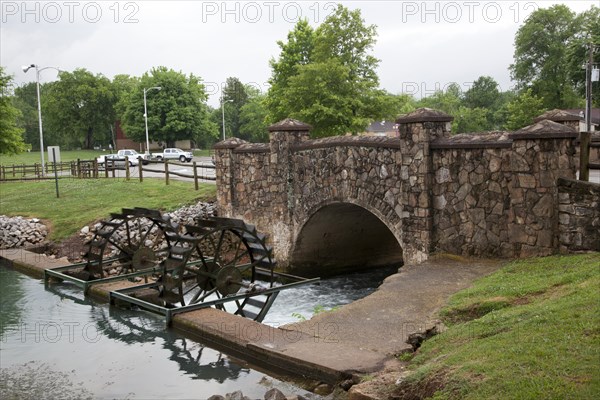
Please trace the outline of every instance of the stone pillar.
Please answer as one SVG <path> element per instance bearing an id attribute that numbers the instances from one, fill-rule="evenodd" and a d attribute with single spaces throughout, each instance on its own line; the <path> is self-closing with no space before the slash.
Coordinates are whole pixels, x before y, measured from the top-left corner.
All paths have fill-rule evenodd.
<path id="1" fill-rule="evenodd" d="M 541 121 L 512 133 L 510 137 L 513 141 L 509 167 L 512 179 L 509 184 L 510 202 L 508 221 L 508 234 L 514 256 L 521 257 L 541 256 L 555 253 L 558 248 L 558 195 L 557 182 L 558 178 L 574 179 L 576 171 L 575 154 L 575 140 L 578 134 L 572 127 L 547 120 Z"/>
<path id="2" fill-rule="evenodd" d="M 401 143 L 402 164 L 401 169 L 401 179 L 402 185 L 401 192 L 403 208 L 402 219 L 403 243 L 402 243 L 404 258 L 407 263 L 417 263 L 427 260 L 431 251 L 433 214 L 432 203 L 432 156 L 430 150 L 430 142 L 436 139 L 450 136 L 452 117 L 442 112 L 426 108 L 421 108 L 397 119 Z"/>
<path id="3" fill-rule="evenodd" d="M 270 211 L 272 218 L 270 229 L 275 256 L 278 260 L 287 260 L 292 245 L 291 240 L 293 230 L 291 217 L 294 205 L 293 192 L 293 147 L 309 139 L 311 126 L 302 122 L 288 118 L 270 126 L 268 129 L 270 133 L 270 157 L 269 161 L 270 171 L 268 179 L 268 190 L 267 195 L 271 205 Z"/>
<path id="4" fill-rule="evenodd" d="M 237 138 L 230 138 L 213 145 L 217 193 L 217 207 L 219 216 L 228 217 L 234 217 L 233 212 L 233 208 L 235 201 L 235 164 L 233 151 L 237 147 L 246 142 Z"/>

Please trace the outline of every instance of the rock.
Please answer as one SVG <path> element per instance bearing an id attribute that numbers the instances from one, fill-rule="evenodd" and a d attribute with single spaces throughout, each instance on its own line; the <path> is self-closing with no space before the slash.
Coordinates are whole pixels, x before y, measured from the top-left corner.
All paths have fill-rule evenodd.
<path id="1" fill-rule="evenodd" d="M 220 395 L 214 395 L 210 396 L 207 400 L 225 400 L 225 397 L 224 397 Z"/>
<path id="2" fill-rule="evenodd" d="M 279 390 L 276 388 L 272 388 L 266 392 L 264 396 L 264 400 L 286 400 L 286 396 Z"/>
<path id="3" fill-rule="evenodd" d="M 84 226 L 80 231 L 81 234 L 83 235 L 87 235 L 90 231 L 90 230 L 89 226 Z"/>
<path id="4" fill-rule="evenodd" d="M 340 383 L 340 387 L 345 391 L 348 391 L 354 384 L 354 382 L 351 378 Z"/>
<path id="5" fill-rule="evenodd" d="M 333 390 L 331 386 L 325 383 L 321 383 L 313 389 L 313 392 L 316 394 L 324 396 L 329 395 Z"/>
<path id="6" fill-rule="evenodd" d="M 245 400 L 245 396 L 243 395 L 242 391 L 234 391 L 236 392 L 229 393 L 225 395 L 225 400 Z"/>

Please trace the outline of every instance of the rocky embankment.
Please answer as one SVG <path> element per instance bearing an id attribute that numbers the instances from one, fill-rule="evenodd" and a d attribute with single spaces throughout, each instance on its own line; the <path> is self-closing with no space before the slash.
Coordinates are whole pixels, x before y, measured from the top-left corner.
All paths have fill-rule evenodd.
<path id="1" fill-rule="evenodd" d="M 29 247 L 41 244 L 45 241 L 48 233 L 48 229 L 39 219 L 35 218 L 30 219 L 19 216 L 11 217 L 0 215 L 0 249 L 19 248 Z"/>
<path id="2" fill-rule="evenodd" d="M 38 245 L 45 243 L 48 233 L 48 229 L 39 219 L 35 218 L 28 219 L 20 216 L 11 217 L 0 215 L 0 249 L 19 248 L 25 248 Z M 195 220 L 199 218 L 204 218 L 216 215 L 216 205 L 213 203 L 199 202 L 197 204 L 186 206 L 167 214 L 173 221 L 180 225 L 193 225 Z M 88 240 L 92 238 L 96 230 L 102 226 L 101 222 L 83 227 L 80 231 L 80 235 L 84 240 Z"/>

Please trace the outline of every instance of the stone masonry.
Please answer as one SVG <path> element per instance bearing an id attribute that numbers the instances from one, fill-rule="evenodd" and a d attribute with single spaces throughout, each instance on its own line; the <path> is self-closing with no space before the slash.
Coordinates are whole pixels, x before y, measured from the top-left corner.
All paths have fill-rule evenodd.
<path id="1" fill-rule="evenodd" d="M 399 138 L 350 136 L 310 140 L 310 126 L 290 119 L 271 126 L 269 144 L 251 144 L 234 138 L 218 143 L 215 147 L 219 215 L 245 219 L 270 235 L 276 257 L 282 267 L 314 257 L 315 266 L 332 256 L 358 260 L 362 263 L 390 262 L 402 258 L 408 262 L 421 262 L 434 252 L 448 252 L 462 255 L 516 257 L 552 254 L 560 248 L 563 238 L 560 232 L 558 178 L 574 179 L 577 165 L 575 154 L 577 131 L 571 126 L 543 119 L 516 132 L 450 135 L 451 116 L 431 109 L 419 109 L 397 120 L 400 134 Z M 367 250 L 374 260 L 364 257 Z"/>

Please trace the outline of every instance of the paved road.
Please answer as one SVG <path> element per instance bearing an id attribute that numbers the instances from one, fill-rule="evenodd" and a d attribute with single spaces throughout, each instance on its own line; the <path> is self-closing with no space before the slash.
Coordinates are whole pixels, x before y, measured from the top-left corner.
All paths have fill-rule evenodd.
<path id="1" fill-rule="evenodd" d="M 193 175 L 192 163 L 195 161 L 199 167 L 202 165 L 212 166 L 212 162 L 210 157 L 194 157 L 191 163 L 182 163 L 186 166 L 170 164 L 169 167 L 169 171 L 189 175 Z M 197 170 L 199 177 L 215 178 L 215 170 L 212 168 L 198 168 Z M 143 171 L 143 177 L 165 179 L 165 176 L 164 172 L 155 172 Z M 144 169 L 151 169 L 164 171 L 164 163 L 151 163 L 143 166 Z M 193 182 L 193 178 L 181 177 L 170 173 L 170 180 L 176 180 Z M 136 180 L 139 176 L 139 171 L 137 166 L 133 167 L 130 167 L 130 177 Z M 127 175 L 124 169 L 115 170 L 115 177 L 123 178 Z M 214 183 L 214 180 L 199 179 L 201 182 L 210 183 Z M 100 171 L 100 177 L 104 176 L 104 171 Z M 112 171 L 110 171 L 108 176 L 112 176 Z"/>

